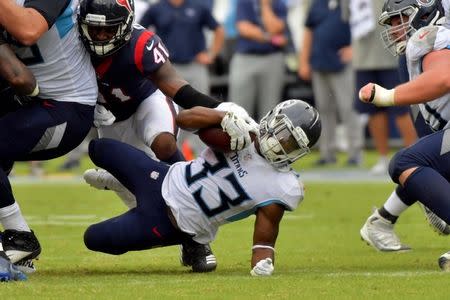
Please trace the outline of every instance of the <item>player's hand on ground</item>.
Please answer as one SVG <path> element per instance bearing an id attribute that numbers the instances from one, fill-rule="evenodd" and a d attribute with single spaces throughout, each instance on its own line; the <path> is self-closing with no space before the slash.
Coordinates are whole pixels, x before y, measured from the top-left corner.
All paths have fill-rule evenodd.
<path id="1" fill-rule="evenodd" d="M 221 125 L 223 130 L 228 133 L 231 139 L 230 142 L 230 149 L 234 151 L 242 149 L 250 145 L 252 141 L 251 142 L 250 132 L 254 130 L 254 129 L 244 118 L 239 116 L 232 111 L 228 111 L 222 120 Z"/>
<path id="2" fill-rule="evenodd" d="M 108 126 L 113 124 L 116 118 L 115 117 L 111 112 L 102 105 L 100 104 L 96 104 L 94 112 L 94 126 L 98 128 L 98 127 L 103 126 Z"/>
<path id="3" fill-rule="evenodd" d="M 377 106 L 390 106 L 395 105 L 394 100 L 394 89 L 386 89 L 383 87 L 373 83 L 368 83 L 359 90 L 359 98 L 362 102 L 371 103 Z"/>
<path id="4" fill-rule="evenodd" d="M 274 270 L 274 266 L 271 258 L 266 258 L 261 260 L 260 260 L 253 268 L 250 273 L 253 276 L 271 276 Z"/>

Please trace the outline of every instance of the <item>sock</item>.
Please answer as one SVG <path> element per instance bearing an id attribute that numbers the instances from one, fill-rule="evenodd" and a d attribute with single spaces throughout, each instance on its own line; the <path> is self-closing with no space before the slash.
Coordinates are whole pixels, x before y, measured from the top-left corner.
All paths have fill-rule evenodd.
<path id="1" fill-rule="evenodd" d="M 387 200 L 383 206 L 384 209 L 392 215 L 397 217 L 401 215 L 409 206 L 410 205 L 406 205 L 398 195 L 395 190 L 394 190 Z"/>
<path id="2" fill-rule="evenodd" d="M 163 160 L 162 161 L 170 165 L 174 164 L 175 162 L 184 161 L 185 161 L 185 159 L 182 153 L 177 149 L 174 153 L 173 155 L 168 158 Z"/>
<path id="3" fill-rule="evenodd" d="M 447 223 L 450 223 L 450 199 L 448 195 L 450 195 L 450 184 L 442 175 L 432 168 L 426 167 L 419 167 L 407 179 L 403 187 L 406 194 L 414 197 Z"/>
<path id="4" fill-rule="evenodd" d="M 388 220 L 393 224 L 395 224 L 398 218 L 398 216 L 396 216 L 392 215 L 389 211 L 387 211 L 384 207 L 384 206 L 378 209 L 378 214 L 379 212 L 380 216 Z"/>
<path id="5" fill-rule="evenodd" d="M 29 227 L 21 213 L 19 205 L 16 202 L 11 205 L 1 208 L 0 209 L 0 221 L 3 226 L 5 230 L 8 229 L 12 229 L 20 231 L 26 231 L 30 232 L 31 231 Z"/>

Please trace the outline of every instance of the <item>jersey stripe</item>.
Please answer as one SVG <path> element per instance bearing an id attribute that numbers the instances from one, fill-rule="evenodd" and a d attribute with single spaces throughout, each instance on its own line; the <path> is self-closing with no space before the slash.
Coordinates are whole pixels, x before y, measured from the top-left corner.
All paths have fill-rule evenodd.
<path id="1" fill-rule="evenodd" d="M 154 35 L 154 33 L 149 31 L 144 31 L 140 37 L 138 38 L 135 49 L 134 57 L 135 63 L 139 71 L 142 73 L 144 72 L 143 61 L 142 63 L 145 47 L 145 46 L 150 38 Z"/>
<path id="2" fill-rule="evenodd" d="M 64 38 L 67 33 L 73 28 L 74 24 L 72 17 L 73 13 L 73 11 L 72 7 L 68 6 L 60 17 L 55 21 L 55 25 L 57 29 L 59 35 L 61 39 Z"/>
<path id="3" fill-rule="evenodd" d="M 112 63 L 112 56 L 108 56 L 102 63 L 95 68 L 97 74 L 100 79 L 103 78 L 106 73 L 109 69 Z"/>

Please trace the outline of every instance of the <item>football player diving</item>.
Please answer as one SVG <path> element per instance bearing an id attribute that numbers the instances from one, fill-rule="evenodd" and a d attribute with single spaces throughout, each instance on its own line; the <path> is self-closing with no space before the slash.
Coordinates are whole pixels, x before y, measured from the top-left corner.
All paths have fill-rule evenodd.
<path id="1" fill-rule="evenodd" d="M 134 0 L 81 0 L 78 21 L 81 38 L 90 54 L 96 71 L 100 97 L 95 112 L 95 124 L 98 128 L 99 136 L 118 140 L 132 145 L 142 150 L 152 157 L 169 164 L 185 160 L 177 146 L 176 140 L 178 129 L 175 119 L 178 109 L 173 102 L 187 109 L 197 106 L 239 109 L 239 106 L 220 102 L 196 90 L 177 74 L 170 61 L 168 51 L 157 35 L 137 24 L 133 24 L 134 14 Z M 205 272 L 214 270 L 216 266 L 215 258 L 209 246 L 196 243 L 184 243 L 182 249 L 186 265 L 199 264 L 192 268 L 198 272 Z M 249 132 L 256 129 L 256 123 L 248 117 L 246 122 L 241 123 L 238 129 L 230 121 L 224 129 L 231 137 L 232 149 L 240 150 L 251 142 Z M 136 203 L 127 201 L 128 197 L 121 191 L 116 192 L 129 208 L 133 208 Z"/>
<path id="2" fill-rule="evenodd" d="M 417 113 L 421 113 L 426 122 L 435 133 L 421 139 L 415 144 L 398 152 L 391 160 L 389 171 L 392 180 L 399 185 L 383 206 L 371 215 L 361 230 L 361 235 L 369 244 L 382 251 L 396 251 L 410 249 L 402 244 L 394 232 L 393 227 L 398 217 L 410 206 L 417 201 L 423 204 L 428 220 L 441 234 L 450 234 L 450 227 L 446 224 L 450 223 L 450 202 L 446 197 L 450 188 L 449 179 L 450 161 L 448 157 L 448 131 L 450 116 L 450 79 L 448 72 L 450 65 L 450 31 L 445 25 L 444 9 L 440 0 L 424 2 L 408 0 L 397 1 L 387 0 L 379 20 L 386 28 L 383 35 L 384 44 L 396 54 L 406 53 L 410 81 L 391 90 L 387 90 L 370 82 L 360 90 L 360 100 L 382 106 L 397 105 L 415 105 Z M 441 268 L 450 268 L 450 253 L 448 257 L 442 256 L 440 262 Z"/>
<path id="3" fill-rule="evenodd" d="M 304 197 L 303 185 L 297 173 L 290 168 L 291 164 L 309 153 L 311 147 L 318 141 L 321 131 L 321 124 L 318 111 L 302 100 L 287 100 L 279 104 L 260 121 L 259 133 L 253 143 L 240 151 L 222 152 L 207 147 L 195 160 L 188 162 L 178 162 L 170 166 L 154 160 L 132 146 L 110 139 L 93 140 L 88 149 L 93 163 L 111 173 L 103 173 L 103 181 L 109 190 L 127 188 L 134 196 L 138 206 L 123 214 L 88 227 L 84 236 L 85 246 L 91 250 L 117 255 L 136 250 L 141 250 L 184 243 L 187 238 L 206 245 L 215 239 L 219 226 L 248 217 L 255 214 L 251 263 L 251 276 L 270 276 L 274 270 L 274 249 L 280 225 L 284 212 L 294 210 Z M 245 117 L 231 111 L 226 112 L 204 107 L 194 107 L 183 111 L 175 118 L 180 128 L 197 128 L 220 127 L 231 119 L 243 123 Z"/>

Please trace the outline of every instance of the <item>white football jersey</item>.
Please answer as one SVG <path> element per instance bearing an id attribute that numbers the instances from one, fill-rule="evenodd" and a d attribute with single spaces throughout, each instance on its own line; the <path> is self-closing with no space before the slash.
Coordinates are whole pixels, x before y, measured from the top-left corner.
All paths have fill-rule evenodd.
<path id="1" fill-rule="evenodd" d="M 260 207 L 274 203 L 279 203 L 288 210 L 294 210 L 302 199 L 304 195 L 303 186 L 298 175 L 295 171 L 285 172 L 278 171 L 256 152 L 256 148 L 252 145 L 238 152 L 224 153 L 218 153 L 208 148 L 201 153 L 200 157 L 190 162 L 179 162 L 171 166 L 162 186 L 162 194 L 167 204 L 170 208 L 181 230 L 193 235 L 195 240 L 200 243 L 208 243 L 214 240 L 219 226 L 231 222 L 245 218 L 252 214 Z"/>
<path id="2" fill-rule="evenodd" d="M 415 78 L 423 72 L 422 67 L 422 62 L 425 55 L 432 51 L 437 50 L 445 49 L 450 47 L 450 30 L 442 26 L 428 26 L 420 29 L 410 38 L 407 44 L 406 53 L 407 63 L 410 80 Z M 446 95 L 429 102 L 418 105 L 421 113 L 427 124 L 435 131 L 441 130 L 447 127 L 448 122 L 450 119 L 450 94 L 446 94 Z"/>
<path id="3" fill-rule="evenodd" d="M 77 11 L 80 0 L 73 0 L 48 31 L 38 40 L 36 44 L 29 47 L 13 45 L 14 50 L 18 56 L 28 67 L 37 79 L 40 89 L 39 97 L 59 101 L 76 102 L 89 105 L 95 105 L 97 98 L 97 89 L 95 72 L 91 64 L 89 55 L 80 40 L 77 25 Z M 23 6 L 24 0 L 16 0 L 16 3 Z"/>

